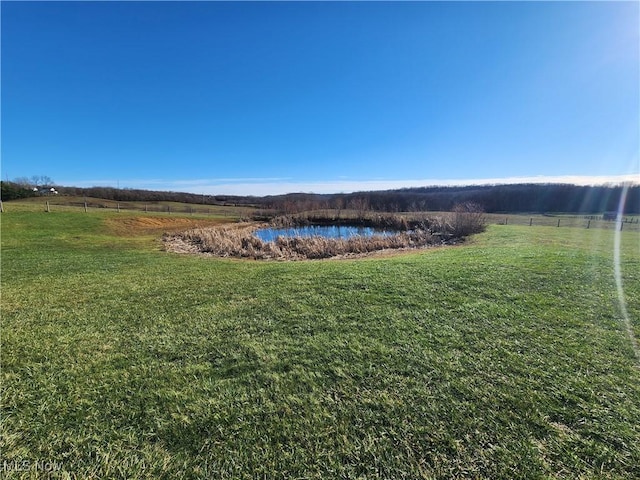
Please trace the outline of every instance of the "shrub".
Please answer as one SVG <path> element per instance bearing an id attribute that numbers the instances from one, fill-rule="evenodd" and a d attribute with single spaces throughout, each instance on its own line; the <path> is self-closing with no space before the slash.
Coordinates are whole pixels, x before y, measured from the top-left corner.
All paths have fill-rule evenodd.
<path id="1" fill-rule="evenodd" d="M 451 232 L 454 237 L 462 237 L 477 233 L 483 232 L 485 229 L 485 222 L 486 222 L 483 209 L 479 204 L 472 202 L 465 202 L 454 205 L 451 223 Z"/>

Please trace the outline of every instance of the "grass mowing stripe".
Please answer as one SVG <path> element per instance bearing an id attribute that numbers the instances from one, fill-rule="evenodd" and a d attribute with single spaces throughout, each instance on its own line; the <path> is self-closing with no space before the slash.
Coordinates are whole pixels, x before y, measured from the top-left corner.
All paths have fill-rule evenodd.
<path id="1" fill-rule="evenodd" d="M 618 319 L 611 232 L 528 227 L 496 226 L 463 246 L 385 258 L 346 261 L 271 263 L 196 258 L 158 252 L 152 237 L 124 238 L 111 233 L 100 216 L 57 213 L 57 222 L 42 214 L 3 215 L 2 296 L 2 456 L 8 461 L 43 459 L 62 463 L 60 477 L 83 478 L 628 478 L 640 477 L 640 377 L 633 352 Z M 640 308 L 639 256 L 636 232 L 622 232 L 620 256 L 628 311 L 637 333 Z M 34 472 L 13 472 L 12 478 L 30 478 Z"/>

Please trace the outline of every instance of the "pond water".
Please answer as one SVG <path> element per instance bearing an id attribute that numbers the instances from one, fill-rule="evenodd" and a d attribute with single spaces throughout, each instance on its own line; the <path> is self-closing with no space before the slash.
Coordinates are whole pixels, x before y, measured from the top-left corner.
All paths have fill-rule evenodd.
<path id="1" fill-rule="evenodd" d="M 254 234 L 256 237 L 265 242 L 275 241 L 279 236 L 288 237 L 320 237 L 332 239 L 346 239 L 357 236 L 371 237 L 374 236 L 387 236 L 392 235 L 396 232 L 376 229 L 369 227 L 347 226 L 339 226 L 335 225 L 331 226 L 312 226 L 305 226 L 285 228 L 266 228 L 257 230 Z"/>

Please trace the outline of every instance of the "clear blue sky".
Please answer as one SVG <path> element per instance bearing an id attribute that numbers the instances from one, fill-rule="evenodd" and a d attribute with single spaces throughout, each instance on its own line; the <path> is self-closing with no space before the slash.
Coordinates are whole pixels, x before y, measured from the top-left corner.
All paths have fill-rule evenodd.
<path id="1" fill-rule="evenodd" d="M 257 2 L 1 2 L 2 41 L 2 179 L 46 174 L 62 185 L 105 185 L 213 193 L 261 194 L 288 191 L 339 191 L 492 179 L 604 177 L 630 175 L 640 178 L 640 15 L 638 2 L 442 2 Z"/>

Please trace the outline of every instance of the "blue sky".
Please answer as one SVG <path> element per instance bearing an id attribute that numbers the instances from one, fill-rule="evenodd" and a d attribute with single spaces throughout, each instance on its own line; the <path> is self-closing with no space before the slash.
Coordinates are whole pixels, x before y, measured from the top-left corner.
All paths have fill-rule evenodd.
<path id="1" fill-rule="evenodd" d="M 65 2 L 2 2 L 2 179 L 48 174 L 57 184 L 83 186 L 102 185 L 211 193 L 265 194 L 292 191 L 346 191 L 427 185 L 540 180 L 566 180 L 580 183 L 640 177 L 640 15 L 638 2 Z"/>

